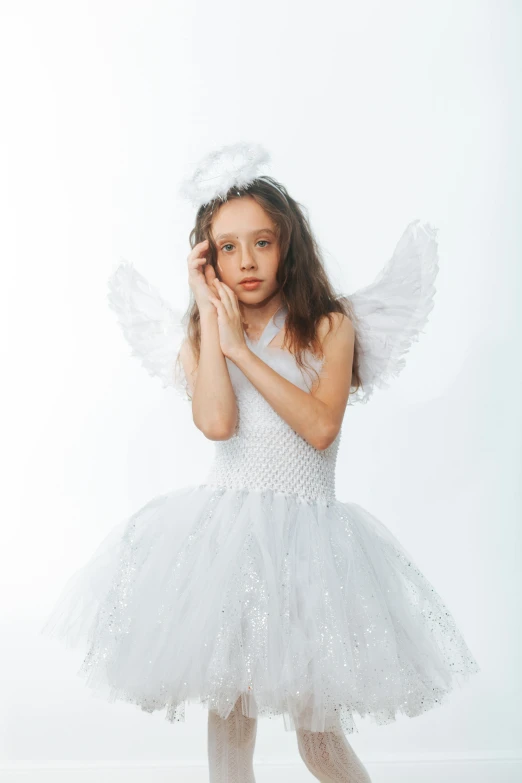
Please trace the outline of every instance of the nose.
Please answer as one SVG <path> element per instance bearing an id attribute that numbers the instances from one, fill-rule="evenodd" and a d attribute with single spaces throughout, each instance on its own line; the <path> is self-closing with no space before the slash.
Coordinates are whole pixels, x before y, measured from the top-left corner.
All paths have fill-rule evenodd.
<path id="1" fill-rule="evenodd" d="M 243 248 L 241 254 L 241 270 L 249 270 L 255 268 L 256 264 L 253 256 L 247 248 Z"/>

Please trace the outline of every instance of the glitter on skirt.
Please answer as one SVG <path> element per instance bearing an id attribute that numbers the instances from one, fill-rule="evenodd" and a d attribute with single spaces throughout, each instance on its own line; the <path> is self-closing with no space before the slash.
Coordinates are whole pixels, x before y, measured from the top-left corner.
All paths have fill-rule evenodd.
<path id="1" fill-rule="evenodd" d="M 227 361 L 238 401 L 239 423 L 232 439 L 216 442 L 216 457 L 206 481 L 156 497 L 112 529 L 85 565 L 71 576 L 41 631 L 86 651 L 79 674 L 94 691 L 110 700 L 125 700 L 149 712 L 164 710 L 168 721 L 184 721 L 187 702 L 203 703 L 226 719 L 239 696 L 245 716 L 283 716 L 285 730 L 326 731 L 340 726 L 346 734 L 358 731 L 353 715 L 368 716 L 378 724 L 391 723 L 399 713 L 414 717 L 441 704 L 450 691 L 480 669 L 445 603 L 392 533 L 375 517 L 356 503 L 336 500 L 334 477 L 340 434 L 327 450 L 316 451 L 281 419 L 233 363 Z M 268 345 L 280 327 L 273 318 L 256 344 L 250 344 L 271 366 L 301 388 L 309 389 L 309 380 L 287 351 Z"/>

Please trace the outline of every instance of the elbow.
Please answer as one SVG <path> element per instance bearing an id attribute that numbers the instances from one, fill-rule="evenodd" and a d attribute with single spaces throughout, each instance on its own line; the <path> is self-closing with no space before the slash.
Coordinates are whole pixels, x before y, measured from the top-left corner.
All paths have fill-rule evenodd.
<path id="1" fill-rule="evenodd" d="M 205 436 L 210 440 L 215 441 L 224 441 L 228 440 L 232 437 L 234 433 L 234 429 L 230 428 L 213 428 L 204 432 Z"/>
<path id="2" fill-rule="evenodd" d="M 232 408 L 228 408 L 221 406 L 193 403 L 192 410 L 194 424 L 203 434 L 206 438 L 212 441 L 224 441 L 230 439 L 234 434 L 237 428 L 238 416 L 237 408 L 235 404 Z"/>
<path id="3" fill-rule="evenodd" d="M 195 423 L 198 428 L 204 434 L 206 438 L 212 441 L 224 441 L 230 439 L 233 435 L 235 431 L 235 423 L 217 421 L 212 423 L 208 422 L 202 425 L 195 422 Z"/>
<path id="4" fill-rule="evenodd" d="M 339 427 L 329 427 L 324 429 L 315 435 L 314 441 L 312 445 L 319 451 L 323 451 L 327 449 L 335 440 L 339 432 Z"/>

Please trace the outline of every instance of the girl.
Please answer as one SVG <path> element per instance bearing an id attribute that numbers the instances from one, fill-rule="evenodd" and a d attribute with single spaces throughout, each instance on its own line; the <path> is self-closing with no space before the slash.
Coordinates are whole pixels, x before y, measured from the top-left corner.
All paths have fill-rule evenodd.
<path id="1" fill-rule="evenodd" d="M 210 780 L 216 783 L 254 782 L 253 759 L 258 717 L 281 715 L 286 729 L 295 731 L 300 754 L 313 776 L 326 783 L 370 780 L 345 735 L 357 731 L 353 715 L 368 716 L 381 725 L 393 721 L 398 713 L 414 717 L 440 704 L 452 688 L 480 669 L 442 599 L 392 533 L 362 506 L 335 498 L 335 466 L 345 408 L 358 401 L 367 402 L 376 386 L 386 387 L 402 368 L 410 345 L 417 339 L 432 307 L 438 263 L 435 230 L 416 221 L 407 227 L 391 258 L 373 284 L 348 297 L 335 296 L 304 211 L 280 183 L 259 171 L 269 158 L 259 145 L 239 144 L 217 150 L 203 160 L 182 190 L 197 209 L 187 266 L 192 305 L 183 318 L 125 261 L 110 275 L 109 298 L 132 349 L 148 370 L 190 400 L 194 424 L 215 446 L 215 459 L 204 482 L 157 496 L 111 531 L 92 558 L 71 578 L 43 631 L 84 647 L 86 655 L 80 671 L 90 686 L 111 699 L 123 699 L 151 712 L 166 708 L 167 720 L 185 720 L 185 703 L 196 700 L 207 705 Z"/>

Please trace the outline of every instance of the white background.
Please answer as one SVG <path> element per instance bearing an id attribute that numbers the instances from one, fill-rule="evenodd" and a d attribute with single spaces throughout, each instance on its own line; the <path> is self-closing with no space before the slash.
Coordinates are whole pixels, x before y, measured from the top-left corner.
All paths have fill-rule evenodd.
<path id="1" fill-rule="evenodd" d="M 0 3 L 0 211 L 2 383 L 1 657 L 0 768 L 6 780 L 26 766 L 39 770 L 57 763 L 113 765 L 206 763 L 206 713 L 200 705 L 189 705 L 186 724 L 173 724 L 125 703 L 110 704 L 92 696 L 75 674 L 83 657 L 37 634 L 60 588 L 116 523 L 155 495 L 199 480 L 212 460 L 213 447 L 192 424 L 189 406 L 146 374 L 130 353 L 106 300 L 107 276 L 120 257 L 128 258 L 177 307 L 189 303 L 185 268 L 194 211 L 177 197 L 178 183 L 211 148 L 245 139 L 262 143 L 272 153 L 271 171 L 306 208 L 336 288 L 348 292 L 374 279 L 409 222 L 418 217 L 438 227 L 440 263 L 435 306 L 426 329 L 393 387 L 347 413 L 337 472 L 338 498 L 362 504 L 392 529 L 449 606 L 483 670 L 444 707 L 382 728 L 361 720 L 351 742 L 363 761 L 454 758 L 521 759 L 521 542 L 520 287 L 522 3 L 497 2 L 295 2 L 167 1 L 21 2 Z M 285 732 L 282 721 L 265 720 L 257 731 L 256 762 L 301 763 L 299 780 L 312 779 L 299 758 L 294 734 Z"/>

